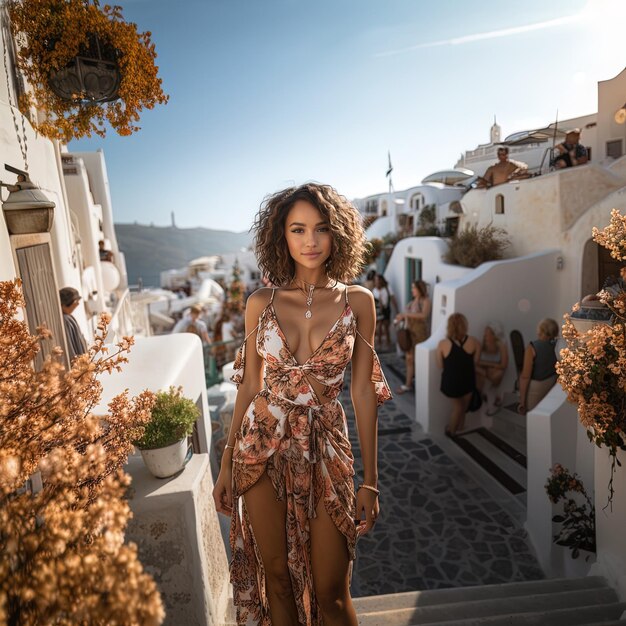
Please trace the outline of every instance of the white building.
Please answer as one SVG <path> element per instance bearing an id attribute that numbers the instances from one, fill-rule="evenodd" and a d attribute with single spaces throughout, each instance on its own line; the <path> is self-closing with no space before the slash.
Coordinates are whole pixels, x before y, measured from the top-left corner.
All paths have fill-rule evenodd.
<path id="1" fill-rule="evenodd" d="M 509 258 L 470 269 L 446 264 L 442 258 L 448 246 L 442 238 L 412 237 L 401 240 L 395 247 L 384 274 L 400 303 L 410 300 L 410 280 L 422 278 L 431 284 L 433 305 L 431 338 L 416 347 L 416 418 L 428 433 L 442 433 L 448 419 L 449 403 L 439 390 L 440 374 L 434 357 L 438 341 L 445 336 L 446 321 L 451 312 L 463 312 L 470 320 L 470 334 L 481 338 L 485 324 L 494 319 L 501 321 L 507 333 L 514 329 L 521 332 L 526 342 L 534 338 L 538 321 L 546 316 L 559 320 L 585 294 L 597 292 L 608 274 L 616 274 L 616 264 L 604 250 L 591 241 L 592 227 L 607 225 L 612 207 L 626 213 L 626 157 L 624 153 L 625 126 L 615 120 L 623 120 L 626 69 L 613 79 L 598 84 L 598 113 L 588 117 L 594 132 L 589 133 L 592 158 L 588 164 L 486 189 L 469 190 L 460 201 L 459 226 L 492 224 L 505 229 L 511 240 Z M 527 529 L 546 574 L 558 576 L 571 574 L 572 564 L 568 551 L 552 542 L 554 511 L 544 492 L 549 467 L 558 462 L 579 474 L 587 486 L 595 486 L 598 555 L 589 572 L 605 576 L 624 600 L 626 596 L 626 543 L 622 538 L 626 519 L 626 475 L 623 468 L 617 468 L 614 485 L 616 496 L 612 511 L 605 509 L 610 462 L 607 450 L 590 444 L 577 418 L 576 407 L 568 403 L 558 384 L 526 418 L 512 413 L 491 418 L 482 413 L 469 416 L 471 426 L 517 430 L 523 433 L 522 453 L 527 457 Z M 516 374 L 511 364 L 502 386 L 513 391 Z M 626 455 L 619 451 L 618 457 L 626 467 Z M 581 119 L 568 121 L 582 125 Z"/>

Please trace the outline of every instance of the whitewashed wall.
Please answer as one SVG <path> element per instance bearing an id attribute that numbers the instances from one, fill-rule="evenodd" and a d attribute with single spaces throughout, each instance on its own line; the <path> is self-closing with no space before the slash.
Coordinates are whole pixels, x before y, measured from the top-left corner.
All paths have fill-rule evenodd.
<path id="1" fill-rule="evenodd" d="M 454 280 L 469 273 L 472 269 L 446 263 L 441 259 L 449 247 L 445 240 L 437 237 L 411 237 L 400 240 L 395 246 L 384 274 L 401 309 L 411 298 L 410 292 L 405 283 L 405 273 L 406 259 L 420 259 L 422 263 L 422 279 L 429 284 L 431 297 L 435 284 L 442 281 Z M 437 326 L 433 325 L 433 329 Z"/>
<path id="2" fill-rule="evenodd" d="M 626 541 L 624 536 L 626 527 L 626 456 L 625 452 L 619 452 L 617 457 L 622 464 L 621 468 L 617 466 L 614 481 L 615 495 L 612 508 L 606 508 L 608 493 L 608 485 L 610 474 L 610 458 L 605 448 L 599 449 L 595 448 L 596 529 L 597 543 L 597 561 L 590 574 L 598 574 L 606 577 L 609 582 L 617 591 L 622 601 L 626 601 Z"/>
<path id="3" fill-rule="evenodd" d="M 560 287 L 560 272 L 557 268 L 558 251 L 552 250 L 525 257 L 487 263 L 467 273 L 462 277 L 437 284 L 434 291 L 433 302 L 432 334 L 429 340 L 416 346 L 416 419 L 427 432 L 442 434 L 449 418 L 450 406 L 449 400 L 439 391 L 441 375 L 435 360 L 435 352 L 438 341 L 445 336 L 447 319 L 451 313 L 460 312 L 468 317 L 470 334 L 480 339 L 489 320 L 497 320 L 502 323 L 506 337 L 512 329 L 520 330 L 526 342 L 536 337 L 536 325 L 543 317 L 561 318 L 557 297 Z M 514 366 L 512 362 L 501 386 L 505 390 L 512 390 L 515 376 Z"/>

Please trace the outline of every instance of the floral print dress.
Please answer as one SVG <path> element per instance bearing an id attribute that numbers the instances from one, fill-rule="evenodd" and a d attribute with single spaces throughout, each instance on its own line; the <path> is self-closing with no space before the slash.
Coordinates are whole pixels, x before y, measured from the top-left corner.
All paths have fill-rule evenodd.
<path id="1" fill-rule="evenodd" d="M 289 570 L 300 623 L 307 626 L 320 626 L 322 618 L 316 602 L 311 571 L 309 519 L 316 516 L 316 507 L 321 497 L 332 521 L 345 537 L 350 558 L 354 559 L 356 542 L 353 455 L 348 437 L 345 413 L 337 398 L 342 389 L 345 368 L 350 361 L 358 332 L 356 320 L 349 304 L 346 286 L 344 309 L 320 345 L 302 365 L 293 356 L 278 322 L 273 304 L 275 289 L 259 320 L 259 324 L 248 336 L 257 331 L 256 350 L 264 361 L 264 389 L 257 394 L 245 411 L 233 454 L 233 513 L 231 518 L 230 541 L 232 550 L 231 573 L 238 624 L 271 626 L 263 565 L 254 538 L 242 495 L 267 471 L 278 497 L 287 503 L 286 528 Z M 368 342 L 373 354 L 372 380 L 379 405 L 392 397 L 374 348 Z M 238 385 L 243 381 L 246 339 L 235 359 L 233 381 Z M 324 397 L 330 401 L 321 402 L 307 377 L 314 378 L 325 386 Z"/>

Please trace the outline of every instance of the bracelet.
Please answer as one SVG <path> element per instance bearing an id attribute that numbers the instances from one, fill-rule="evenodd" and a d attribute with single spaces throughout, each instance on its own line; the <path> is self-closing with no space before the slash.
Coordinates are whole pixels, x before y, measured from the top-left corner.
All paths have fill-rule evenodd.
<path id="1" fill-rule="evenodd" d="M 236 446 L 227 444 L 224 447 L 224 449 L 226 449 L 230 448 L 234 450 Z"/>
<path id="2" fill-rule="evenodd" d="M 380 492 L 377 488 L 371 485 L 368 485 L 364 483 L 360 483 L 357 490 L 364 489 L 366 489 L 373 492 L 374 493 L 378 496 Z"/>

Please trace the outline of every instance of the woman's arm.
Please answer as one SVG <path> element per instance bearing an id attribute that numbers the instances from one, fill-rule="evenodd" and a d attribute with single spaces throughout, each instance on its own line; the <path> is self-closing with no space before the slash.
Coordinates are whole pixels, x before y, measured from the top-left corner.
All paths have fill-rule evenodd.
<path id="1" fill-rule="evenodd" d="M 430 316 L 432 305 L 430 298 L 424 298 L 422 302 L 422 312 L 414 312 L 406 311 L 398 315 L 398 317 L 407 319 L 411 318 L 416 319 L 428 319 Z"/>
<path id="2" fill-rule="evenodd" d="M 255 344 L 257 336 L 257 332 L 252 332 L 257 326 L 259 317 L 269 300 L 271 289 L 264 288 L 256 292 L 249 297 L 246 305 L 245 320 L 245 330 L 247 338 L 245 352 L 245 364 L 243 380 L 238 389 L 230 428 L 227 440 L 229 447 L 234 445 L 236 436 L 239 431 L 245 410 L 255 396 L 262 388 L 263 361 L 257 352 Z M 225 448 L 222 460 L 222 467 L 225 463 L 229 466 L 232 462 L 232 448 Z"/>
<path id="3" fill-rule="evenodd" d="M 232 465 L 233 451 L 237 435 L 240 429 L 244 413 L 249 404 L 262 387 L 263 362 L 255 348 L 255 343 L 257 335 L 256 329 L 260 315 L 269 300 L 271 289 L 263 289 L 256 292 L 249 297 L 246 306 L 245 322 L 246 330 L 245 361 L 242 381 L 239 385 L 231 425 L 222 457 L 220 470 L 212 492 L 214 502 L 217 511 L 226 515 L 232 515 L 233 500 Z"/>
<path id="4" fill-rule="evenodd" d="M 437 366 L 442 370 L 444 366 L 444 358 L 443 353 L 445 344 L 449 340 L 443 339 L 438 344 L 436 352 L 436 360 Z"/>
<path id="5" fill-rule="evenodd" d="M 377 401 L 374 385 L 371 379 L 373 364 L 372 348 L 357 334 L 355 342 L 352 359 L 351 395 L 355 412 L 364 470 L 364 483 L 375 486 L 378 478 L 377 463 Z M 357 319 L 357 327 L 359 332 L 367 342 L 374 346 L 375 318 L 374 298 L 364 289 L 353 287 L 350 290 L 350 300 Z"/>
<path id="6" fill-rule="evenodd" d="M 378 485 L 377 446 L 377 428 L 378 416 L 377 397 L 372 377 L 374 353 L 373 348 L 376 323 L 374 299 L 368 290 L 358 286 L 350 288 L 350 301 L 357 320 L 357 329 L 361 336 L 356 335 L 352 359 L 351 397 L 354 408 L 364 472 L 363 483 L 376 489 Z M 356 493 L 356 512 L 358 523 L 357 532 L 360 537 L 373 527 L 379 512 L 378 496 L 371 489 L 361 488 Z M 361 520 L 364 513 L 365 521 Z"/>
<path id="7" fill-rule="evenodd" d="M 482 348 L 481 344 L 476 338 L 472 337 L 471 337 L 474 348 L 473 355 L 474 365 L 477 366 L 479 365 L 481 354 Z"/>
<path id="8" fill-rule="evenodd" d="M 518 412 L 523 414 L 526 413 L 526 398 L 531 378 L 534 359 L 535 357 L 535 351 L 530 343 L 526 348 L 524 355 L 522 370 L 520 374 L 520 400 L 518 408 Z"/>
<path id="9" fill-rule="evenodd" d="M 504 341 L 500 341 L 500 363 L 495 367 L 497 367 L 505 371 L 508 367 L 509 360 L 508 353 L 508 349 L 506 344 Z"/>

